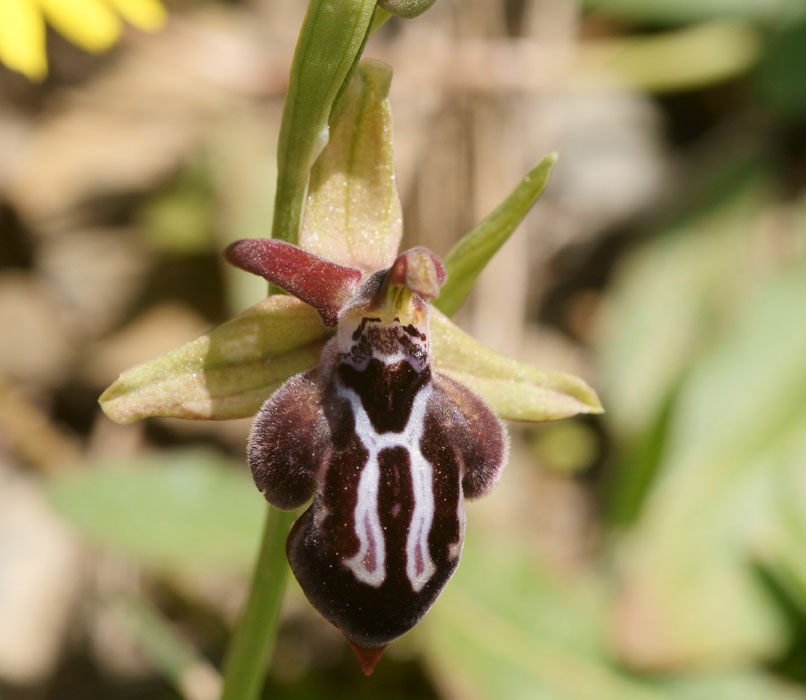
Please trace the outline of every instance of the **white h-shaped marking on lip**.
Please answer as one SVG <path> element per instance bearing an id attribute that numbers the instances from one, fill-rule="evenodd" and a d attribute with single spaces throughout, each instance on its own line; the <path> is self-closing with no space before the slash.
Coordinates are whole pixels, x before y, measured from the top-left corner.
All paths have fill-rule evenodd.
<path id="1" fill-rule="evenodd" d="M 344 560 L 345 565 L 352 570 L 357 579 L 373 587 L 379 587 L 385 581 L 385 541 L 378 511 L 380 472 L 378 456 L 386 448 L 403 447 L 408 451 L 414 503 L 406 544 L 406 573 L 414 591 L 419 593 L 437 569 L 430 555 L 428 541 L 434 514 L 434 499 L 432 485 L 432 467 L 419 448 L 424 431 L 427 403 L 433 390 L 430 382 L 419 390 L 415 396 L 406 426 L 401 433 L 376 433 L 356 391 L 339 384 L 339 392 L 350 404 L 353 410 L 356 434 L 369 455 L 359 480 L 356 506 L 354 514 L 356 533 L 360 542 L 359 550 L 353 557 Z"/>

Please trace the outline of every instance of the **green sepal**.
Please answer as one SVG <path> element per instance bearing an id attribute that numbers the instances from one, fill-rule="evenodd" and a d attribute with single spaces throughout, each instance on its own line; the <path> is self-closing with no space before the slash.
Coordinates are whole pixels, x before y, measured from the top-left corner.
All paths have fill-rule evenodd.
<path id="1" fill-rule="evenodd" d="M 560 419 L 582 413 L 601 413 L 603 409 L 594 391 L 580 379 L 568 374 L 545 371 L 500 355 L 479 343 L 462 331 L 437 309 L 432 309 L 430 320 L 431 346 L 436 370 L 461 383 L 479 396 L 503 419 L 533 422 Z"/>
<path id="2" fill-rule="evenodd" d="M 317 312 L 311 307 L 292 297 L 277 295 L 268 298 L 206 334 L 159 357 L 126 371 L 101 396 L 99 401 L 105 414 L 117 423 L 129 423 L 146 417 L 165 416 L 195 419 L 227 419 L 253 416 L 265 400 L 290 376 L 315 366 L 331 331 L 323 325 Z"/>
<path id="3" fill-rule="evenodd" d="M 395 178 L 391 115 L 388 95 L 392 72 L 388 66 L 377 61 L 366 60 L 361 62 L 340 98 L 331 122 L 330 140 L 312 168 L 299 242 L 300 247 L 323 258 L 370 272 L 390 266 L 395 259 L 402 234 L 402 211 Z"/>
<path id="4" fill-rule="evenodd" d="M 272 237 L 296 244 L 310 168 L 328 141 L 330 116 L 344 84 L 361 52 L 368 33 L 376 4 L 374 0 L 311 0 L 303 24 L 295 51 L 283 114 L 278 146 L 278 178 L 273 222 Z"/>
<path id="5" fill-rule="evenodd" d="M 506 199 L 475 228 L 460 239 L 444 259 L 448 279 L 434 305 L 450 317 L 459 309 L 474 285 L 477 278 L 489 261 L 510 236 L 540 196 L 547 182 L 551 170 L 557 159 L 556 153 L 551 153 L 529 172 Z"/>

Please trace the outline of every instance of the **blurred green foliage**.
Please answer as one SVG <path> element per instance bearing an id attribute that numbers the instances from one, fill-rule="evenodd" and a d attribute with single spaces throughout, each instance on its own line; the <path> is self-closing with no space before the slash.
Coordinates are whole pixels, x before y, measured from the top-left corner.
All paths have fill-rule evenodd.
<path id="1" fill-rule="evenodd" d="M 715 18 L 736 17 L 765 20 L 774 23 L 805 16 L 806 9 L 800 0 L 585 0 L 585 6 L 591 10 L 618 17 L 643 22 L 673 23 L 692 22 Z"/>
<path id="2" fill-rule="evenodd" d="M 593 381 L 607 411 L 595 434 L 588 425 L 546 426 L 529 446 L 543 466 L 570 473 L 597 460 L 606 488 L 589 488 L 596 512 L 595 550 L 574 572 L 558 571 L 523 534 L 470 525 L 465 555 L 454 580 L 406 647 L 416 660 L 387 661 L 393 669 L 425 668 L 438 694 L 448 698 L 555 700 L 786 700 L 806 697 L 806 200 L 798 153 L 779 154 L 776 138 L 806 120 L 806 4 L 798 0 L 586 0 L 586 11 L 630 39 L 652 40 L 657 30 L 729 18 L 759 41 L 724 86 L 721 75 L 671 87 L 677 100 L 701 100 L 714 113 L 722 144 L 698 143 L 678 173 L 679 187 L 666 214 L 628 223 L 628 241 L 600 291 L 601 310 L 592 350 L 599 371 Z M 48 481 L 52 503 L 96 546 L 131 557 L 156 579 L 177 574 L 246 571 L 257 547 L 263 508 L 241 463 L 211 451 L 163 451 L 145 458 L 104 460 Z M 214 215 L 210 200 L 226 188 L 194 164 L 142 208 L 144 223 L 163 253 L 188 254 L 209 248 Z M 320 677 L 270 681 L 272 697 L 369 697 L 385 678 L 334 680 L 312 662 Z M 646 65 L 621 66 L 625 74 L 648 77 L 645 90 L 657 90 L 658 77 Z M 423 688 L 401 691 L 403 680 L 389 671 L 397 697 L 420 697 Z M 686 56 L 662 55 L 671 68 L 685 63 Z M 646 54 L 637 51 L 618 60 L 640 64 Z M 248 226 L 254 236 L 266 214 L 261 211 Z M 255 197 L 255 209 L 269 206 L 263 194 Z M 689 126 L 683 109 L 674 120 Z M 727 107 L 714 106 L 727 93 Z M 317 631 L 303 640 L 315 645 Z"/>
<path id="3" fill-rule="evenodd" d="M 677 700 L 716 698 L 723 700 L 750 700 L 754 698 L 799 699 L 804 695 L 795 689 L 787 690 L 763 673 L 720 670 L 655 678 L 630 674 L 615 664 L 605 633 L 609 606 L 609 587 L 598 574 L 564 578 L 523 556 L 527 542 L 503 544 L 471 530 L 462 565 L 422 631 L 422 640 L 437 674 L 448 684 L 461 688 L 462 698 L 510 698 L 514 700 L 551 700 L 562 699 Z"/>
<path id="4" fill-rule="evenodd" d="M 210 250 L 214 243 L 213 233 L 211 225 L 214 219 L 214 190 L 209 165 L 201 160 L 192 164 L 184 171 L 160 193 L 150 198 L 143 208 L 141 214 L 142 224 L 149 243 L 154 249 L 163 253 L 184 254 L 202 253 Z"/>
<path id="5" fill-rule="evenodd" d="M 806 119 L 806 47 L 806 23 L 802 21 L 786 25 L 780 32 L 773 34 L 769 37 L 767 50 L 758 67 L 755 78 L 756 88 L 761 102 L 778 116 L 788 122 L 803 123 Z"/>
<path id="6" fill-rule="evenodd" d="M 622 640 L 637 662 L 651 666 L 720 665 L 778 656 L 792 639 L 779 606 L 765 591 L 756 566 L 772 557 L 778 566 L 792 572 L 802 569 L 803 550 L 790 545 L 802 529 L 781 506 L 781 493 L 797 494 L 802 508 L 806 473 L 806 328 L 806 258 L 803 254 L 804 230 L 790 230 L 782 245 L 800 252 L 790 256 L 768 248 L 759 220 L 770 188 L 743 182 L 683 225 L 671 229 L 631 257 L 613 294 L 609 318 L 600 341 L 603 374 L 610 382 L 610 417 L 623 453 L 611 494 L 611 517 L 630 533 L 617 545 L 622 589 L 616 604 L 632 625 Z M 648 648 L 637 641 L 649 636 L 654 640 Z"/>
<path id="7" fill-rule="evenodd" d="M 253 485 L 240 464 L 225 458 L 215 451 L 187 450 L 165 450 L 151 456 L 99 460 L 81 471 L 54 478 L 47 488 L 52 502 L 92 542 L 135 558 L 149 569 L 166 574 L 211 571 L 246 572 L 252 564 L 259 541 L 263 512 L 261 501 L 255 498 Z"/>

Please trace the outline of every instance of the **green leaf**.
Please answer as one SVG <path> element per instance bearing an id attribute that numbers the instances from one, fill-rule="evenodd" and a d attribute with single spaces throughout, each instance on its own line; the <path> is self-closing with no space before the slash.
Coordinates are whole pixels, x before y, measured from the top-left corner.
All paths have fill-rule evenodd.
<path id="1" fill-rule="evenodd" d="M 431 343 L 436 369 L 466 386 L 477 394 L 501 417 L 521 421 L 547 421 L 571 416 L 581 413 L 601 413 L 602 409 L 596 394 L 581 380 L 571 375 L 545 371 L 500 355 L 480 344 L 453 324 L 450 320 L 436 309 L 432 309 L 430 320 L 431 330 Z"/>
<path id="2" fill-rule="evenodd" d="M 169 573 L 183 572 L 247 570 L 257 550 L 264 505 L 243 466 L 209 451 L 165 451 L 157 455 L 118 460 L 108 459 L 93 463 L 89 468 L 56 476 L 47 483 L 47 492 L 55 508 L 93 543 L 132 557 L 144 565 Z"/>
<path id="3" fill-rule="evenodd" d="M 806 43 L 806 22 L 802 21 L 770 36 L 763 59 L 760 63 L 754 80 L 756 91 L 762 103 L 786 121 L 802 124 L 806 121 L 806 52 L 803 47 Z"/>
<path id="4" fill-rule="evenodd" d="M 101 396 L 99 401 L 104 412 L 115 422 L 127 423 L 147 417 L 166 416 L 196 419 L 223 419 L 253 416 L 262 403 L 287 378 L 317 364 L 323 346 L 331 332 L 322 323 L 318 313 L 311 307 L 294 298 L 278 295 L 268 298 L 236 317 L 195 340 L 123 373 Z"/>
<path id="5" fill-rule="evenodd" d="M 667 696 L 673 700 L 709 700 L 718 698 L 722 700 L 806 700 L 806 692 L 798 686 L 785 683 L 777 676 L 768 675 L 749 669 L 708 673 L 695 673 L 677 678 L 663 678 L 658 685 L 667 691 Z"/>
<path id="6" fill-rule="evenodd" d="M 361 63 L 346 88 L 333 115 L 330 140 L 312 169 L 299 243 L 302 248 L 327 259 L 370 272 L 390 266 L 395 258 L 402 234 L 402 212 L 395 179 L 391 116 L 388 95 L 392 72 L 389 67 L 379 62 L 368 60 Z"/>
<path id="7" fill-rule="evenodd" d="M 801 571 L 806 532 L 801 523 L 786 527 L 786 540 L 778 539 L 782 526 L 781 492 L 791 491 L 794 502 L 788 508 L 806 512 L 806 493 L 803 466 L 806 462 L 806 330 L 802 312 L 806 308 L 806 261 L 781 272 L 742 304 L 719 339 L 684 378 L 670 421 L 658 479 L 648 498 L 642 516 L 619 552 L 621 589 L 617 610 L 617 636 L 622 656 L 643 667 L 666 668 L 695 663 L 701 666 L 720 666 L 773 657 L 782 651 L 790 636 L 779 609 L 762 584 L 755 565 L 767 541 L 777 548 L 768 554 L 794 573 Z"/>
<path id="8" fill-rule="evenodd" d="M 492 257 L 510 236 L 540 196 L 547 182 L 551 170 L 557 159 L 557 155 L 553 153 L 547 156 L 533 169 L 524 178 L 502 204 L 456 244 L 444 259 L 447 275 L 447 279 L 434 305 L 450 317 L 459 309 L 471 290 L 478 276 Z"/>
<path id="9" fill-rule="evenodd" d="M 781 457 L 783 463 L 780 477 L 771 487 L 773 491 L 770 496 L 770 518 L 761 523 L 754 533 L 752 544 L 752 555 L 754 560 L 762 565 L 805 620 L 806 618 L 806 559 L 803 555 L 806 538 L 806 462 L 803 458 L 806 453 L 806 430 L 802 435 L 790 443 L 789 448 Z"/>
<path id="10" fill-rule="evenodd" d="M 328 141 L 330 115 L 344 83 L 360 54 L 368 32 L 375 7 L 375 0 L 310 0 L 296 48 L 284 108 L 278 146 L 278 178 L 272 236 L 296 244 L 309 171 Z"/>
<path id="11" fill-rule="evenodd" d="M 771 203 L 770 186 L 756 156 L 740 150 L 729 159 L 706 172 L 697 188 L 696 207 L 689 203 L 672 223 L 623 261 L 610 288 L 597 331 L 598 384 L 608 408 L 606 421 L 615 437 L 617 466 L 609 490 L 608 514 L 612 522 L 624 525 L 636 517 L 655 478 L 661 472 L 661 458 L 666 447 L 667 429 L 680 381 L 720 334 L 733 309 L 776 271 L 757 250 L 765 245 L 759 237 L 764 230 L 761 216 Z"/>
<path id="12" fill-rule="evenodd" d="M 629 36 L 587 43 L 580 59 L 582 75 L 590 74 L 593 81 L 612 81 L 614 76 L 638 90 L 662 93 L 697 89 L 732 79 L 748 71 L 757 61 L 761 53 L 761 31 L 749 21 L 725 20 L 712 20 L 673 31 L 646 35 Z"/>
<path id="13" fill-rule="evenodd" d="M 753 698 L 803 700 L 804 693 L 789 691 L 762 674 L 752 672 L 704 674 L 690 678 L 633 676 L 614 663 L 605 632 L 609 610 L 606 585 L 592 577 L 555 574 L 534 560 L 532 544 L 510 539 L 504 542 L 472 531 L 471 521 L 462 561 L 452 581 L 416 632 L 430 671 L 440 687 L 453 689 L 451 696 L 471 700 L 702 700 L 710 697 L 725 700 L 749 700 Z"/>
<path id="14" fill-rule="evenodd" d="M 452 678 L 460 681 L 461 696 L 470 700 L 501 698 L 509 700 L 601 700 L 607 698 L 622 700 L 654 700 L 662 696 L 609 668 L 603 658 L 597 627 L 603 615 L 603 600 L 590 581 L 561 581 L 539 566 L 511 542 L 505 543 L 484 539 L 471 532 L 466 543 L 461 564 L 450 584 L 424 621 L 421 641 L 426 647 L 433 671 L 450 686 Z"/>
<path id="15" fill-rule="evenodd" d="M 585 0 L 585 4 L 589 10 L 633 20 L 668 23 L 690 22 L 707 19 L 743 18 L 779 21 L 788 17 L 792 18 L 804 15 L 804 6 L 801 0 L 728 0 Z"/>
<path id="16" fill-rule="evenodd" d="M 727 163 L 724 171 L 710 181 L 704 189 L 712 191 L 705 205 L 685 215 L 624 261 L 612 286 L 598 331 L 597 346 L 602 386 L 608 408 L 608 420 L 622 439 L 642 434 L 653 425 L 678 381 L 721 328 L 726 300 L 738 301 L 770 272 L 755 252 L 759 214 L 770 202 L 769 186 L 757 170 L 757 163 L 745 158 Z"/>

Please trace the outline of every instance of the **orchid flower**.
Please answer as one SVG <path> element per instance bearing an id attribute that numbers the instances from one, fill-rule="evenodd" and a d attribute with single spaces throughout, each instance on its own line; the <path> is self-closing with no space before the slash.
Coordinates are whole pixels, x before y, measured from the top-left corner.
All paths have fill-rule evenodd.
<path id="1" fill-rule="evenodd" d="M 291 568 L 312 605 L 348 637 L 365 672 L 370 672 L 387 644 L 413 627 L 434 602 L 459 563 L 464 535 L 464 501 L 491 491 L 506 464 L 508 443 L 500 418 L 535 422 L 602 410 L 594 392 L 574 376 L 543 371 L 504 357 L 474 341 L 444 315 L 458 308 L 484 264 L 515 227 L 542 190 L 554 160 L 551 156 L 529 174 L 505 203 L 457 245 L 444 262 L 423 247 L 397 253 L 402 231 L 401 208 L 395 182 L 388 97 L 391 70 L 379 62 L 363 61 L 347 85 L 333 115 L 328 143 L 311 170 L 298 244 L 269 239 L 242 240 L 231 245 L 224 254 L 230 263 L 263 277 L 289 295 L 275 294 L 204 336 L 161 357 L 124 373 L 100 398 L 104 410 L 114 421 L 127 422 L 154 415 L 218 420 L 255 415 L 247 453 L 256 485 L 273 506 L 290 511 L 312 501 L 293 527 L 286 548 Z"/>

